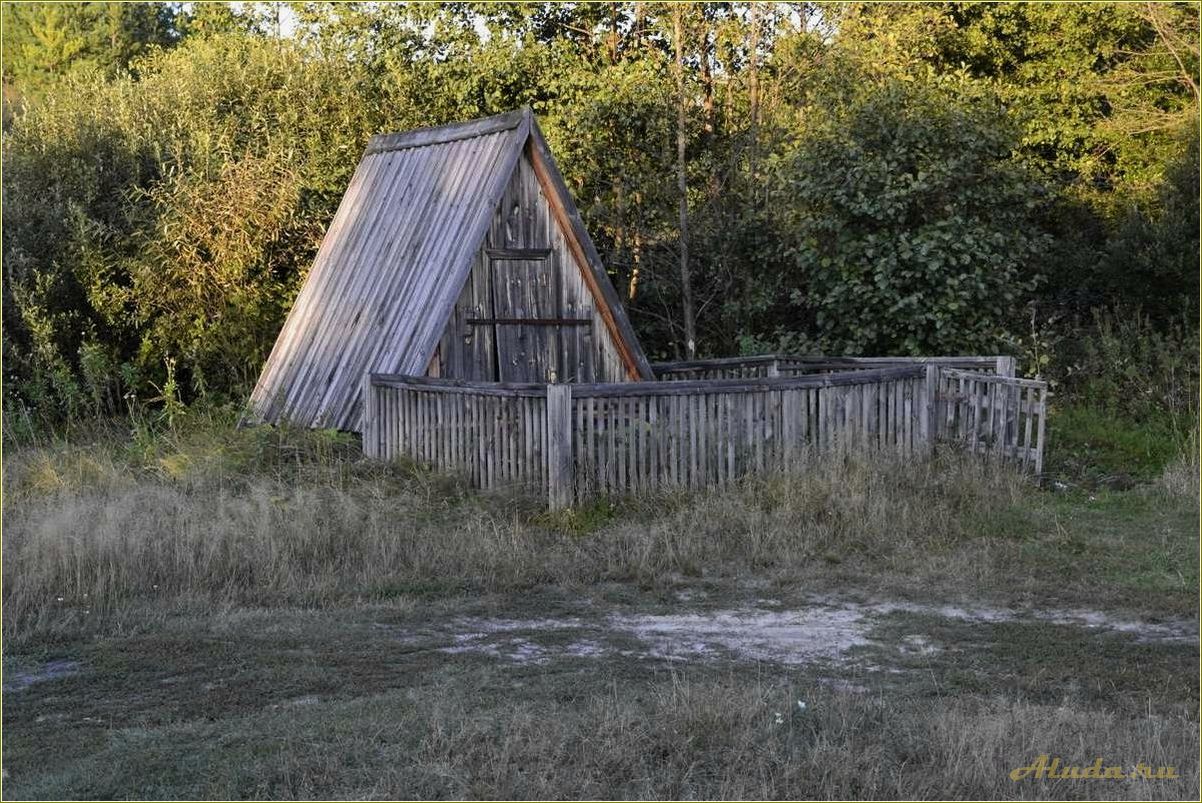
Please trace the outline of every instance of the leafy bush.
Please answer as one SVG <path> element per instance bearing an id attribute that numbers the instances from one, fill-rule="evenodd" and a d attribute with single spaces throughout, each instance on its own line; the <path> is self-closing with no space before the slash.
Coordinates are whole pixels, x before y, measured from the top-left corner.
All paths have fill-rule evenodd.
<path id="1" fill-rule="evenodd" d="M 302 45 L 241 36 L 213 36 L 137 60 L 137 79 L 80 70 L 68 76 L 47 99 L 16 119 L 5 141 L 5 355 L 14 391 L 53 420 L 111 411 L 118 365 L 137 393 L 152 394 L 170 360 L 177 368 L 181 393 L 192 399 L 208 391 L 239 397 L 256 375 L 368 136 L 383 127 L 380 110 L 392 106 L 370 102 L 361 90 L 359 70 L 342 60 L 310 52 Z M 96 343 L 104 343 L 104 372 L 100 363 Z"/>
<path id="2" fill-rule="evenodd" d="M 1018 134 L 1003 108 L 988 94 L 954 79 L 913 82 L 890 80 L 862 92 L 847 105 L 830 111 L 816 110 L 809 130 L 790 153 L 777 161 L 773 191 L 781 209 L 779 232 L 787 273 L 785 281 L 797 323 L 815 333 L 819 346 L 833 353 L 945 353 L 968 350 L 986 353 L 996 350 L 1017 309 L 1038 281 L 1038 262 L 1048 243 L 1037 216 L 1045 190 L 1010 157 Z"/>

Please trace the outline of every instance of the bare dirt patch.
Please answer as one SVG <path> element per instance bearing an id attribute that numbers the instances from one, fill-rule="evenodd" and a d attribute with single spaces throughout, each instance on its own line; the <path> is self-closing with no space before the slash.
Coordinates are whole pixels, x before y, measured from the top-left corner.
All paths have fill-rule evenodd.
<path id="1" fill-rule="evenodd" d="M 667 614 L 616 613 L 597 618 L 570 617 L 516 618 L 462 617 L 408 639 L 447 654 L 478 654 L 518 664 L 542 664 L 558 658 L 588 658 L 623 657 L 678 662 L 734 659 L 743 662 L 769 662 L 789 666 L 844 666 L 863 662 L 855 648 L 880 644 L 873 632 L 884 616 L 900 613 L 985 625 L 1004 623 L 1044 623 L 1079 628 L 1090 632 L 1127 634 L 1144 643 L 1197 643 L 1198 623 L 1181 620 L 1149 622 L 1121 618 L 1093 610 L 1018 610 L 984 606 L 926 605 L 895 601 L 858 602 L 816 597 L 809 606 L 787 610 L 769 610 L 759 607 Z M 944 649 L 928 633 L 905 634 L 895 645 L 902 654 L 931 655 Z"/>

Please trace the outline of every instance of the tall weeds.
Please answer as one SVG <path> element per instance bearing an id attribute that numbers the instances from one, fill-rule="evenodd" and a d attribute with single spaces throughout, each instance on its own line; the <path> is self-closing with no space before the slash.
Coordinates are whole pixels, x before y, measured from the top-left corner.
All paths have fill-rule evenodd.
<path id="1" fill-rule="evenodd" d="M 617 516 L 605 505 L 566 516 L 545 514 L 536 500 L 476 497 L 452 481 L 401 466 L 365 462 L 338 436 L 257 430 L 198 437 L 139 452 L 63 446 L 25 450 L 10 458 L 5 477 L 4 628 L 9 637 L 50 628 L 71 627 L 135 601 L 199 600 L 257 605 L 316 604 L 415 593 L 521 589 L 541 584 L 574 584 L 613 580 L 655 584 L 667 576 L 752 571 L 794 577 L 828 561 L 862 558 L 885 561 L 939 551 L 974 532 L 989 512 L 1007 508 L 1017 500 L 1022 479 L 987 464 L 948 456 L 928 464 L 861 455 L 811 459 L 791 473 L 748 478 L 730 489 L 660 494 L 625 503 Z"/>

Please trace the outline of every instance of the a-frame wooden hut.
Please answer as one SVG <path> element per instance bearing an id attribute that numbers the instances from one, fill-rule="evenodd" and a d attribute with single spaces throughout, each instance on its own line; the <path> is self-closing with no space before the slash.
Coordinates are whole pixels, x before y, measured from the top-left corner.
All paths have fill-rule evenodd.
<path id="1" fill-rule="evenodd" d="M 361 385 L 367 371 L 499 382 L 616 382 L 653 379 L 648 363 L 529 108 L 470 122 L 372 137 L 250 399 L 252 416 L 260 421 L 361 431 Z"/>

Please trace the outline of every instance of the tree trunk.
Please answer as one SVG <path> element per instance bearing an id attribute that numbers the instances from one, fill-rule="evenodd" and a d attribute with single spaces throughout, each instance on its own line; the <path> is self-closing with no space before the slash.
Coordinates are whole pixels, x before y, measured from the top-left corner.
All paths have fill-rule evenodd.
<path id="1" fill-rule="evenodd" d="M 633 234 L 633 240 L 631 246 L 631 271 L 629 276 L 628 291 L 628 301 L 633 302 L 637 295 L 640 277 L 641 259 L 641 236 L 639 230 L 636 225 Z"/>
<path id="2" fill-rule="evenodd" d="M 701 39 L 699 51 L 701 78 L 703 93 L 702 103 L 704 132 L 711 141 L 715 134 L 716 124 L 714 89 L 714 80 L 711 67 L 710 34 L 707 25 L 701 34 Z"/>
<path id="3" fill-rule="evenodd" d="M 675 65 L 678 94 L 677 125 L 677 181 L 679 196 L 679 240 L 681 295 L 685 342 L 685 359 L 694 359 L 696 351 L 696 339 L 688 244 L 689 239 L 686 165 L 687 115 L 687 101 L 684 69 L 683 26 L 681 4 L 674 4 Z"/>
<path id="4" fill-rule="evenodd" d="M 752 3 L 749 12 L 750 17 L 749 56 L 749 107 L 750 115 L 749 138 L 749 173 L 753 184 L 756 178 L 758 142 L 759 103 L 758 60 L 758 51 L 760 39 L 760 30 L 759 7 L 758 3 Z"/>

